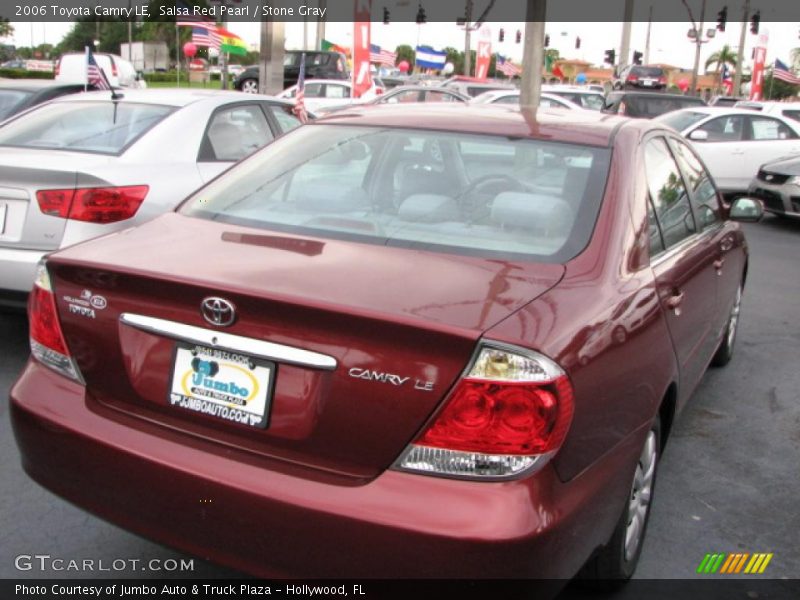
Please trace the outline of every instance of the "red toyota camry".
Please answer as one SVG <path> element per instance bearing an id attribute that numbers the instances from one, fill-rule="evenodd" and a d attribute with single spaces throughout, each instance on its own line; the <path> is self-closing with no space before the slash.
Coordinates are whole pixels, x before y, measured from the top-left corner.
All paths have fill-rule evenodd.
<path id="1" fill-rule="evenodd" d="M 178 210 L 148 223 L 57 252 L 41 263 L 29 306 L 32 357 L 11 392 L 13 425 L 26 471 L 43 486 L 97 515 L 155 540 L 261 576 L 494 577 L 570 578 L 583 568 L 596 577 L 625 579 L 631 575 L 641 552 L 659 458 L 678 414 L 710 363 L 722 365 L 731 359 L 749 258 L 738 220 L 758 219 L 761 205 L 745 197 L 726 207 L 701 160 L 678 134 L 651 122 L 507 108 L 405 106 L 352 109 L 299 128 L 234 167 L 186 200 Z"/>

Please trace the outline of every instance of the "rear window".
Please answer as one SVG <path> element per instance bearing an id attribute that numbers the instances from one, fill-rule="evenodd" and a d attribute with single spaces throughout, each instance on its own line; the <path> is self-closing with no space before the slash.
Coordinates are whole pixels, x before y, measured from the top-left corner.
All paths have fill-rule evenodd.
<path id="1" fill-rule="evenodd" d="M 17 90 L 0 90 L 0 120 L 4 119 L 9 115 L 13 113 L 14 109 L 30 96 L 29 92 Z"/>
<path id="2" fill-rule="evenodd" d="M 105 101 L 103 102 L 69 102 L 48 104 L 9 123 L 0 130 L 0 146 L 9 146 L 29 148 L 41 148 L 109 154 L 119 154 L 149 129 L 173 111 L 173 107 L 157 105 Z"/>
<path id="3" fill-rule="evenodd" d="M 189 199 L 181 208 L 182 214 L 289 233 L 487 257 L 562 262 L 578 254 L 588 244 L 604 191 L 610 158 L 610 149 L 549 142 L 455 133 L 323 124 L 299 128 L 244 161 Z"/>
<path id="4" fill-rule="evenodd" d="M 695 106 L 705 106 L 705 103 L 699 98 L 688 96 L 684 97 L 674 96 L 661 96 L 657 95 L 647 96 L 625 95 L 622 100 L 626 106 L 625 115 L 633 117 L 652 118 L 666 113 L 684 108 Z"/>
<path id="5" fill-rule="evenodd" d="M 634 74 L 640 77 L 660 77 L 664 74 L 663 70 L 659 67 L 640 67 L 636 66 L 631 70 L 631 74 Z"/>

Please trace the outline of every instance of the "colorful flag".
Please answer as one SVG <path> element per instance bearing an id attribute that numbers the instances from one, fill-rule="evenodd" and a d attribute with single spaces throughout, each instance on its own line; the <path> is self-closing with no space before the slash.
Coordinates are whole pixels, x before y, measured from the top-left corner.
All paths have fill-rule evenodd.
<path id="1" fill-rule="evenodd" d="M 774 64 L 773 75 L 774 79 L 778 79 L 793 85 L 800 85 L 800 77 L 794 75 L 782 61 L 776 59 Z"/>
<path id="2" fill-rule="evenodd" d="M 308 117 L 304 102 L 305 72 L 305 53 L 302 53 L 297 84 L 295 95 L 295 104 L 292 110 L 293 114 L 303 123 L 308 122 Z"/>
<path id="3" fill-rule="evenodd" d="M 217 26 L 216 31 L 221 36 L 220 45 L 220 51 L 244 56 L 248 54 L 248 48 L 245 42 L 237 35 L 227 30 Z"/>
<path id="4" fill-rule="evenodd" d="M 327 40 L 323 39 L 321 43 L 321 50 L 326 51 L 339 52 L 349 57 L 349 49 L 333 43 Z"/>
<path id="5" fill-rule="evenodd" d="M 370 46 L 370 62 L 373 63 L 386 65 L 392 67 L 394 66 L 397 58 L 396 53 L 381 49 L 381 47 L 372 43 Z"/>
<path id="6" fill-rule="evenodd" d="M 733 83 L 730 70 L 727 64 L 724 64 L 722 69 L 721 78 L 721 82 L 727 94 L 731 95 L 732 91 Z"/>
<path id="7" fill-rule="evenodd" d="M 219 49 L 221 41 L 221 36 L 216 32 L 216 28 L 210 28 L 194 26 L 192 30 L 192 43 L 198 46 L 202 46 Z"/>
<path id="8" fill-rule="evenodd" d="M 112 88 L 103 70 L 98 64 L 89 46 L 85 46 L 86 53 L 87 77 L 87 84 L 93 86 L 99 90 L 111 90 Z"/>
<path id="9" fill-rule="evenodd" d="M 556 77 L 563 79 L 565 76 L 559 65 L 555 65 L 552 69 L 552 74 Z"/>
<path id="10" fill-rule="evenodd" d="M 434 69 L 442 69 L 446 62 L 447 54 L 443 51 L 436 51 L 429 47 L 425 46 L 417 46 L 415 56 L 415 64 L 417 67 Z"/>
<path id="11" fill-rule="evenodd" d="M 496 62 L 496 70 L 504 74 L 506 77 L 511 78 L 521 75 L 522 71 L 521 67 L 517 66 L 510 60 L 498 54 Z"/>

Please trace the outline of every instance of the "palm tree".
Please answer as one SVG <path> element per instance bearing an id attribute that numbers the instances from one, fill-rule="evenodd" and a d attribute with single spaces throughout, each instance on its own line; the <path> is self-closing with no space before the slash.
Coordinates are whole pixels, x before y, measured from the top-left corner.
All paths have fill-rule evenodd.
<path id="1" fill-rule="evenodd" d="M 793 70 L 800 70 L 800 48 L 793 48 L 790 53 L 790 57 L 792 65 Z"/>
<path id="2" fill-rule="evenodd" d="M 715 71 L 717 83 L 717 88 L 716 93 L 719 93 L 721 83 L 720 78 L 720 72 L 724 65 L 736 66 L 738 59 L 736 52 L 733 51 L 730 46 L 726 44 L 719 51 L 712 54 L 707 60 L 705 64 L 706 72 L 712 65 L 716 65 Z"/>

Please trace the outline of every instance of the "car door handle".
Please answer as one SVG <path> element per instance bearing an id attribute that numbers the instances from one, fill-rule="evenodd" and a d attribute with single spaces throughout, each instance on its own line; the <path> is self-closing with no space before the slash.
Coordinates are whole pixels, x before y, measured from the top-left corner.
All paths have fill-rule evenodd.
<path id="1" fill-rule="evenodd" d="M 716 271 L 718 276 L 722 276 L 722 268 L 724 264 L 725 260 L 724 258 L 719 258 L 713 262 L 713 266 Z"/>
<path id="2" fill-rule="evenodd" d="M 736 148 L 738 149 L 733 149 L 731 152 L 731 154 L 737 155 L 741 155 L 745 153 L 745 150 L 741 148 Z"/>
<path id="3" fill-rule="evenodd" d="M 682 304 L 685 296 L 684 292 L 679 292 L 681 293 L 676 293 L 669 297 L 666 302 L 667 307 L 675 311 L 676 316 L 680 316 L 680 307 Z"/>

